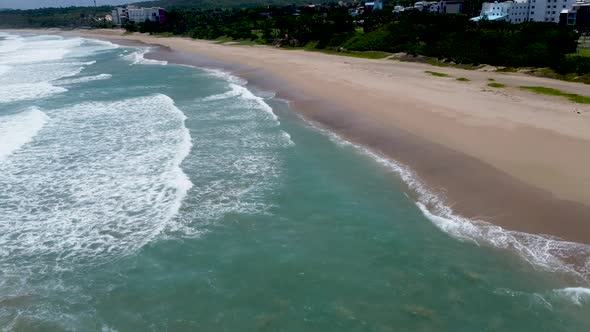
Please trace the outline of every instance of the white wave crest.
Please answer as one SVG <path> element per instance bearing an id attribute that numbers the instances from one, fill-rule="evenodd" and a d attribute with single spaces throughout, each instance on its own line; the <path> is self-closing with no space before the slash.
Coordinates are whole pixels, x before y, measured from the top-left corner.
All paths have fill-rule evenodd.
<path id="1" fill-rule="evenodd" d="M 570 287 L 566 288 L 554 290 L 555 293 L 569 300 L 576 305 L 580 306 L 586 304 L 590 303 L 590 289 L 582 287 Z"/>
<path id="2" fill-rule="evenodd" d="M 149 65 L 166 65 L 169 63 L 166 61 L 162 61 L 149 59 L 145 59 L 144 55 L 148 53 L 150 49 L 140 49 L 122 57 L 132 63 L 129 65 L 136 65 L 140 64 Z"/>
<path id="3" fill-rule="evenodd" d="M 350 146 L 373 159 L 399 176 L 417 196 L 417 206 L 428 220 L 444 232 L 457 239 L 472 241 L 478 244 L 484 244 L 503 249 L 513 250 L 534 266 L 547 271 L 570 273 L 579 277 L 586 282 L 590 282 L 590 246 L 583 244 L 564 241 L 554 237 L 507 230 L 501 227 L 482 220 L 474 220 L 466 218 L 455 213 L 450 206 L 446 205 L 444 198 L 428 188 L 416 174 L 408 167 L 396 161 L 392 160 L 365 147 L 351 142 L 330 131 L 326 130 L 311 122 L 311 125 L 330 137 L 336 143 L 345 146 Z"/>
<path id="4" fill-rule="evenodd" d="M 100 75 L 89 76 L 85 76 L 69 79 L 63 79 L 55 82 L 54 84 L 59 85 L 70 85 L 84 83 L 100 80 L 107 80 L 113 77 L 112 76 L 111 74 L 98 74 Z"/>
<path id="5" fill-rule="evenodd" d="M 207 68 L 199 68 L 214 77 L 222 79 L 230 83 L 236 84 L 239 85 L 246 85 L 248 82 L 244 79 L 231 74 L 231 73 L 217 69 Z"/>
<path id="6" fill-rule="evenodd" d="M 239 97 L 245 100 L 249 100 L 254 102 L 257 104 L 258 108 L 266 112 L 271 116 L 274 121 L 279 119 L 273 111 L 272 107 L 265 102 L 263 98 L 255 95 L 249 90 L 245 87 L 234 83 L 229 83 L 230 90 L 224 93 L 216 95 L 209 96 L 203 99 L 204 102 L 211 101 L 215 101 L 224 99 L 231 98 Z"/>
<path id="7" fill-rule="evenodd" d="M 79 38 L 66 38 L 59 36 L 29 36 L 11 35 L 5 39 L 0 40 L 0 87 L 0 103 L 7 103 L 25 100 L 40 99 L 68 91 L 64 88 L 56 86 L 52 83 L 57 80 L 78 75 L 86 66 L 94 64 L 95 61 L 82 62 L 77 59 L 102 51 L 111 49 L 115 47 L 109 43 L 96 43 Z"/>
<path id="8" fill-rule="evenodd" d="M 11 115 L 0 117 L 0 161 L 19 149 L 24 145 L 32 140 L 49 119 L 47 115 L 38 109 L 34 108 L 27 111 Z"/>
<path id="9" fill-rule="evenodd" d="M 48 97 L 52 95 L 62 93 L 68 91 L 66 88 L 55 86 L 47 82 L 42 82 L 36 83 L 29 84 L 25 83 L 19 84 L 9 84 L 0 89 L 0 103 L 8 103 L 18 101 L 39 99 Z"/>
<path id="10" fill-rule="evenodd" d="M 25 37 L 17 36 L 18 46 L 5 47 L 5 41 L 0 43 L 0 49 L 3 51 L 0 54 L 0 64 L 10 65 L 38 63 L 61 60 L 65 58 L 68 53 L 82 44 L 82 39 L 78 38 L 66 38 L 55 36 L 45 36 Z"/>
<path id="11" fill-rule="evenodd" d="M 179 166 L 190 151 L 192 143 L 188 129 L 184 125 L 185 117 L 169 97 L 160 94 L 114 102 L 85 103 L 62 109 L 46 110 L 52 120 L 38 134 L 33 143 L 22 147 L 18 153 L 0 162 L 0 196 L 4 198 L 0 208 L 0 270 L 6 273 L 19 273 L 25 270 L 38 269 L 49 272 L 56 268 L 67 269 L 72 263 L 91 264 L 133 253 L 158 235 L 173 219 L 192 184 Z M 23 265 L 26 260 L 31 266 Z"/>

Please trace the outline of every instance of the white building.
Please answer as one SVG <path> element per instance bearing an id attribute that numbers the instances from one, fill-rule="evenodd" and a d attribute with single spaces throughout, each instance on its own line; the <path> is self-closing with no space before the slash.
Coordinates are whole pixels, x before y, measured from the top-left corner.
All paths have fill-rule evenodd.
<path id="1" fill-rule="evenodd" d="M 442 2 L 430 1 L 420 1 L 414 3 L 414 9 L 421 11 L 433 13 L 439 13 L 441 12 Z"/>
<path id="2" fill-rule="evenodd" d="M 130 5 L 126 8 L 118 7 L 112 10 L 113 22 L 118 25 L 124 25 L 126 22 L 141 23 L 145 22 L 147 20 L 154 22 L 162 22 L 165 18 L 166 13 L 163 8 L 155 7 L 148 8 L 138 7 L 132 6 Z"/>
<path id="3" fill-rule="evenodd" d="M 564 9 L 571 8 L 576 0 L 517 0 L 511 1 L 488 3 L 483 3 L 480 16 L 471 19 L 475 22 L 483 19 L 496 20 L 504 20 L 513 23 L 520 23 L 530 21 L 559 23 L 560 12 Z"/>
<path id="4" fill-rule="evenodd" d="M 511 2 L 506 2 L 500 3 L 496 2 L 492 3 L 483 3 L 481 12 L 479 17 L 473 18 L 470 20 L 477 21 L 481 20 L 498 21 L 508 21 L 509 17 L 510 9 L 513 3 Z"/>
<path id="5" fill-rule="evenodd" d="M 560 24 L 571 26 L 581 25 L 582 26 L 590 26 L 590 0 L 576 0 L 572 7 L 569 7 L 561 11 Z"/>
<path id="6" fill-rule="evenodd" d="M 530 10 L 531 4 L 526 0 L 514 0 L 509 7 L 508 12 L 509 14 L 508 21 L 512 23 L 521 23 L 530 20 L 529 16 L 531 11 Z M 534 14 L 534 10 L 531 12 Z"/>
<path id="7" fill-rule="evenodd" d="M 120 26 L 124 24 L 127 20 L 127 8 L 118 7 L 114 9 L 113 8 L 112 13 L 113 23 Z"/>
<path id="8" fill-rule="evenodd" d="M 375 11 L 384 9 L 383 8 L 383 4 L 380 0 L 376 0 L 372 2 L 365 2 L 365 8 L 369 11 L 373 10 Z"/>
<path id="9" fill-rule="evenodd" d="M 155 22 L 160 22 L 160 11 L 162 8 L 155 7 L 149 8 L 137 8 L 128 6 L 128 20 L 135 23 L 142 23 L 147 20 Z"/>

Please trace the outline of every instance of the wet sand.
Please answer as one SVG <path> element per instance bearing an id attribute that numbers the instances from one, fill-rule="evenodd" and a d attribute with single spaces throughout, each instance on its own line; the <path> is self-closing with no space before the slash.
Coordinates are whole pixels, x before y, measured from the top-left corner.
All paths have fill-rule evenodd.
<path id="1" fill-rule="evenodd" d="M 590 106 L 572 103 L 566 99 L 539 95 L 520 90 L 517 86 L 532 85 L 551 87 L 578 94 L 590 95 L 590 86 L 517 74 L 488 73 L 385 60 L 358 59 L 301 51 L 289 51 L 260 46 L 230 46 L 182 38 L 160 38 L 137 34 L 122 36 L 119 31 L 97 31 L 72 32 L 82 36 L 106 39 L 120 43 L 138 42 L 163 46 L 145 57 L 176 63 L 225 69 L 245 78 L 256 87 L 276 91 L 278 96 L 291 101 L 295 109 L 307 119 L 358 143 L 408 166 L 431 188 L 446 199 L 446 203 L 462 216 L 486 221 L 513 230 L 536 234 L 549 234 L 569 241 L 590 244 L 590 124 Z M 489 78 L 509 86 L 504 89 L 488 88 Z M 432 77 L 425 70 L 443 72 L 453 77 Z M 469 82 L 456 81 L 456 77 L 467 77 Z"/>

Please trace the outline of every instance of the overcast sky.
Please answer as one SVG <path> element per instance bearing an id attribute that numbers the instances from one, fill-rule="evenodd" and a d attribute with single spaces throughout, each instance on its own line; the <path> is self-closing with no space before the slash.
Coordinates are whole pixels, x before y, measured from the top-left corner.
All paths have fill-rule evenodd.
<path id="1" fill-rule="evenodd" d="M 56 7 L 79 6 L 94 6 L 94 0 L 0 0 L 0 8 L 25 9 L 29 9 L 45 7 Z M 123 4 L 131 2 L 137 2 L 142 0 L 96 0 L 97 5 L 116 5 Z"/>

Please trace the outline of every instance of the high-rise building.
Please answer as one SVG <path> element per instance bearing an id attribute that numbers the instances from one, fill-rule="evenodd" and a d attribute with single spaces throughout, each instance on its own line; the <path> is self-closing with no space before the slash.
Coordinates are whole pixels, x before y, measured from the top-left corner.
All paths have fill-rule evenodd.
<path id="1" fill-rule="evenodd" d="M 529 21 L 544 22 L 550 22 L 559 23 L 560 18 L 560 14 L 564 9 L 571 8 L 576 0 L 516 0 L 511 1 L 488 3 L 483 3 L 481 15 L 471 20 L 477 21 L 482 19 L 499 20 L 504 20 L 513 23 L 520 23 Z"/>
<path id="2" fill-rule="evenodd" d="M 127 8 L 118 7 L 112 10 L 113 22 L 118 25 L 123 25 L 127 22 L 140 23 L 147 21 L 162 23 L 166 21 L 166 12 L 164 8 L 156 7 L 146 8 L 142 7 L 138 7 L 129 5 Z"/>

